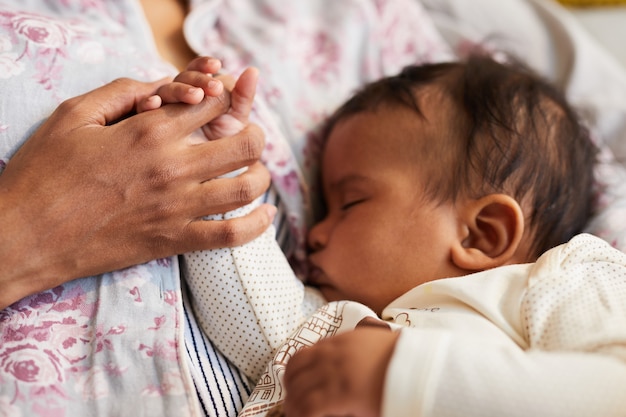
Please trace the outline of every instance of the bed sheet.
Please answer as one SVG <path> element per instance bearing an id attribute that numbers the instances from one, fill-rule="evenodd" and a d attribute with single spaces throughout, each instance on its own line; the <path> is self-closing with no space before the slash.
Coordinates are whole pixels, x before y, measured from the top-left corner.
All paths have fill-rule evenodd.
<path id="1" fill-rule="evenodd" d="M 626 48 L 624 48 L 624 39 L 626 39 L 626 2 L 621 1 L 621 5 L 600 5 L 585 7 L 567 7 L 567 9 L 589 33 L 598 42 L 621 63 L 624 68 L 626 68 Z"/>

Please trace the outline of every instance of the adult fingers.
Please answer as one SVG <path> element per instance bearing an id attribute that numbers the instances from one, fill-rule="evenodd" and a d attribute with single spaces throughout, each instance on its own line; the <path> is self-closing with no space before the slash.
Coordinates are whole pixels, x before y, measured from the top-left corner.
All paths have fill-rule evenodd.
<path id="1" fill-rule="evenodd" d="M 186 201 L 193 202 L 190 206 L 190 212 L 193 213 L 195 218 L 200 218 L 208 215 L 228 212 L 251 202 L 264 193 L 268 188 L 270 184 L 270 173 L 259 161 L 249 167 L 246 171 L 235 177 L 231 178 L 219 178 L 202 183 L 199 187 L 193 187 L 189 188 L 189 194 Z"/>
<path id="2" fill-rule="evenodd" d="M 219 96 L 205 96 L 200 103 L 191 105 L 182 103 L 170 104 L 151 111 L 142 113 L 126 119 L 119 123 L 125 131 L 135 132 L 139 138 L 146 137 L 146 130 L 150 131 L 152 138 L 180 139 L 188 136 L 194 131 L 227 111 L 230 105 L 230 93 L 224 90 Z"/>
<path id="3" fill-rule="evenodd" d="M 201 72 L 193 71 L 186 71 L 179 74 L 175 79 L 175 83 L 184 84 L 200 88 L 209 96 L 216 96 L 222 93 L 224 87 L 222 82 L 210 75 Z M 161 94 L 160 90 L 158 94 Z"/>
<path id="4" fill-rule="evenodd" d="M 191 221 L 185 231 L 185 241 L 188 246 L 187 251 L 205 250 L 223 247 L 239 246 L 250 241 L 259 235 L 268 228 L 272 221 L 276 212 L 276 207 L 267 204 L 263 204 L 248 214 L 244 216 L 227 220 L 210 221 L 204 220 Z"/>
<path id="5" fill-rule="evenodd" d="M 188 148 L 185 160 L 186 170 L 189 176 L 205 181 L 238 169 L 244 166 L 248 166 L 260 159 L 264 146 L 264 132 L 257 124 L 249 124 L 235 135 L 201 143 Z"/>
<path id="6" fill-rule="evenodd" d="M 153 82 L 146 83 L 126 78 L 119 78 L 101 87 L 79 96 L 67 100 L 61 104 L 56 112 L 66 116 L 70 113 L 73 120 L 84 120 L 84 124 L 97 124 L 103 126 L 116 121 L 133 111 L 138 102 L 154 93 L 158 87 L 168 82 L 168 79 L 163 79 Z"/>

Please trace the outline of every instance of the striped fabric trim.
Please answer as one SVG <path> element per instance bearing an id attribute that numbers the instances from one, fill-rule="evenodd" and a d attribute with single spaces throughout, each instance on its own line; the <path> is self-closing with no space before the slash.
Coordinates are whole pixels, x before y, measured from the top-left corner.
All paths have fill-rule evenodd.
<path id="1" fill-rule="evenodd" d="M 199 327 L 193 315 L 183 281 L 183 303 L 185 310 L 185 344 L 188 364 L 195 387 L 201 410 L 204 417 L 235 417 L 241 409 L 251 392 L 256 381 L 252 382 L 223 356 L 214 346 Z M 277 239 L 283 251 L 290 251 L 292 242 L 289 238 L 289 229 L 287 221 L 286 211 L 273 185 L 264 196 L 263 201 L 275 205 L 278 209 L 274 222 L 277 233 Z"/>
<path id="2" fill-rule="evenodd" d="M 185 342 L 188 362 L 191 374 L 196 390 L 200 408 L 204 416 L 211 417 L 235 417 L 244 404 L 253 388 L 253 384 L 218 351 L 206 337 L 198 325 L 193 316 L 191 309 L 185 308 Z M 185 296 L 184 302 L 188 305 L 188 300 Z"/>

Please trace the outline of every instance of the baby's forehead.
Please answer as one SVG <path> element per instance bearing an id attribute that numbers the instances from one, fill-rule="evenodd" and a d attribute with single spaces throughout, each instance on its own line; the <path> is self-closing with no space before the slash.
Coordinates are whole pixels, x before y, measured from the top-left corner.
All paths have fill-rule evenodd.
<path id="1" fill-rule="evenodd" d="M 359 110 L 341 114 L 334 122 L 325 139 L 329 141 L 336 137 L 338 132 L 345 136 L 362 132 L 362 125 L 372 126 L 383 125 L 390 130 L 374 138 L 382 146 L 391 146 L 394 141 L 395 153 L 383 153 L 371 155 L 379 160 L 385 158 L 387 163 L 397 163 L 410 168 L 419 168 L 420 173 L 428 172 L 437 177 L 440 170 L 454 163 L 453 155 L 457 153 L 459 140 L 458 135 L 459 129 L 457 125 L 461 119 L 461 111 L 455 103 L 449 88 L 443 82 L 433 81 L 415 87 L 410 90 L 414 100 L 400 100 L 389 98 L 365 106 Z M 326 142 L 323 149 L 324 154 L 333 147 Z M 407 174 L 415 174 L 415 169 L 407 169 Z M 359 142 L 354 142 L 355 148 L 360 146 Z"/>
<path id="2" fill-rule="evenodd" d="M 363 111 L 350 115 L 337 123 L 328 139 L 342 141 L 339 136 L 353 136 L 351 152 L 347 154 L 347 159 L 363 152 L 368 152 L 371 160 L 386 164 L 397 164 L 407 169 L 407 175 L 422 174 L 428 173 L 438 177 L 437 173 L 443 169 L 449 169 L 454 160 L 453 155 L 457 154 L 459 140 L 455 129 L 450 128 L 455 122 L 452 110 L 452 101 L 442 93 L 442 89 L 423 89 L 419 97 L 419 110 L 406 105 L 395 103 L 372 110 Z M 336 145 L 325 146 L 325 152 L 334 152 Z M 342 164 L 341 160 L 333 159 L 333 163 Z M 368 140 L 368 145 L 362 142 Z M 365 131 L 364 136 L 359 135 Z"/>

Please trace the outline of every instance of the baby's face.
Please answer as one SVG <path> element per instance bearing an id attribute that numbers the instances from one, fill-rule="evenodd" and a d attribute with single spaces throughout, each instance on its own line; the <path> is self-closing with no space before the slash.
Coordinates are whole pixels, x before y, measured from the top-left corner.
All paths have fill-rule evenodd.
<path id="1" fill-rule="evenodd" d="M 425 158 L 414 141 L 434 141 L 441 131 L 438 123 L 427 122 L 410 109 L 395 108 L 357 114 L 339 122 L 330 134 L 322 159 L 322 181 L 327 210 L 327 216 L 311 230 L 309 237 L 312 269 L 310 283 L 319 287 L 325 297 L 329 300 L 349 299 L 366 304 L 379 314 L 386 305 L 410 289 L 424 282 L 462 274 L 450 261 L 450 243 L 459 233 L 456 213 L 452 204 L 438 204 L 426 198 L 423 193 L 427 170 L 419 162 Z"/>

